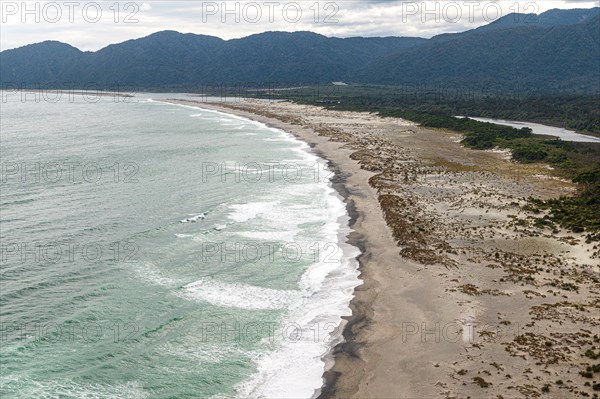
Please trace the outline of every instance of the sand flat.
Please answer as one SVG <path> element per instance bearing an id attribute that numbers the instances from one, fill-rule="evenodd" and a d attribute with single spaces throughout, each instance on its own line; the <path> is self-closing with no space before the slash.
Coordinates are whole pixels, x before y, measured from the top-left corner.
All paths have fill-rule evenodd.
<path id="1" fill-rule="evenodd" d="M 574 192 L 573 184 L 552 177 L 545 165 L 522 165 L 511 162 L 503 151 L 474 151 L 461 146 L 456 132 L 422 128 L 401 119 L 380 117 L 367 113 L 330 111 L 316 106 L 248 100 L 237 103 L 214 103 L 175 100 L 171 102 L 224 111 L 256 120 L 289 132 L 310 144 L 315 152 L 331 161 L 343 179 L 336 185 L 356 211 L 352 239 L 363 248 L 360 271 L 364 284 L 357 289 L 344 335 L 346 340 L 335 349 L 335 363 L 325 376 L 327 383 L 320 397 L 353 398 L 566 397 L 593 396 L 595 379 L 579 374 L 600 360 L 600 266 L 598 249 L 577 234 L 533 226 L 534 214 L 523 209 L 527 197 L 549 198 Z"/>

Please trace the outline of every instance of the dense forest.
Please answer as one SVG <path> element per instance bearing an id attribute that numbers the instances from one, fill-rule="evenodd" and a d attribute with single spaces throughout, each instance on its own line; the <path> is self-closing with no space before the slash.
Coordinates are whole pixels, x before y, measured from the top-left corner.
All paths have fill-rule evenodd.
<path id="1" fill-rule="evenodd" d="M 518 88 L 519 95 L 597 94 L 600 83 L 600 47 L 597 40 L 600 27 L 600 8 L 567 10 L 552 10 L 540 15 L 511 14 L 484 26 L 458 33 L 438 35 L 430 39 L 414 37 L 366 37 L 335 38 L 309 32 L 265 32 L 238 39 L 226 40 L 206 35 L 163 31 L 142 38 L 111 45 L 94 52 L 85 52 L 64 43 L 48 41 L 1 52 L 0 75 L 3 88 L 24 87 L 83 88 L 94 86 L 106 89 L 127 85 L 155 91 L 176 90 L 183 92 L 200 92 L 204 86 L 276 82 L 289 85 L 342 81 L 351 83 L 399 85 L 438 85 L 476 86 L 482 92 L 493 86 Z"/>
<path id="2" fill-rule="evenodd" d="M 482 84 L 491 83 L 507 85 L 518 85 L 527 92 L 542 94 L 565 92 L 582 94 L 598 88 L 598 71 L 600 67 L 600 47 L 597 42 L 600 29 L 600 16 L 596 14 L 584 22 L 572 25 L 547 26 L 535 23 L 524 26 L 512 26 L 495 29 L 478 29 L 464 33 L 434 38 L 422 44 L 374 62 L 359 71 L 353 81 L 384 84 L 427 82 L 431 84 L 453 84 L 462 85 L 474 83 Z"/>
<path id="3" fill-rule="evenodd" d="M 258 91 L 245 90 L 237 93 L 232 87 L 228 94 L 243 97 L 258 97 L 274 99 L 290 99 L 298 102 L 325 104 L 334 109 L 347 110 L 363 110 L 367 109 L 384 114 L 391 112 L 412 112 L 437 115 L 483 117 L 542 123 L 600 135 L 600 94 L 580 95 L 559 95 L 533 96 L 523 91 L 517 86 L 492 85 L 481 87 L 474 85 L 405 85 L 401 86 L 357 85 L 338 86 L 330 85 L 314 85 L 297 89 L 281 90 L 270 88 Z M 221 96 L 228 91 L 212 92 L 214 96 Z"/>

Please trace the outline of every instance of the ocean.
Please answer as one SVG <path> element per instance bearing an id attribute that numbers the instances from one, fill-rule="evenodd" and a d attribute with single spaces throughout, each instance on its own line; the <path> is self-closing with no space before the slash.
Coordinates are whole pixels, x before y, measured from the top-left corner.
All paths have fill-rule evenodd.
<path id="1" fill-rule="evenodd" d="M 129 98 L 65 95 L 49 99 L 31 93 L 25 98 L 3 94 L 1 108 L 1 175 L 0 379 L 1 398 L 309 398 L 318 394 L 331 349 L 341 338 L 342 317 L 350 314 L 349 304 L 358 280 L 357 248 L 347 244 L 349 218 L 342 197 L 334 190 L 326 161 L 311 153 L 309 146 L 284 132 L 250 120 L 218 112 L 164 103 L 164 99 L 185 96 L 145 94 Z"/>

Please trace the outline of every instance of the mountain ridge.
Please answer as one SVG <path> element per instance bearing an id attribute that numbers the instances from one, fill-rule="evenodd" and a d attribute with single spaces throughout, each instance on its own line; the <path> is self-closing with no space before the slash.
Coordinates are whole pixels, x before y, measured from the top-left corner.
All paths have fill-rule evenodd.
<path id="1" fill-rule="evenodd" d="M 445 38 L 445 40 L 431 40 L 415 49 L 409 49 L 369 64 L 355 75 L 354 79 L 370 83 L 383 84 L 411 83 L 416 80 L 433 84 L 445 83 L 458 85 L 476 82 L 482 85 L 491 82 L 530 90 L 542 84 L 555 91 L 563 91 L 568 90 L 598 92 L 600 85 L 600 44 L 596 32 L 600 32 L 600 13 L 582 23 L 567 25 L 563 24 L 546 26 L 519 26 L 507 29 L 493 30 L 474 30 L 468 34 Z M 505 43 L 524 43 L 517 46 L 506 46 Z M 430 61 L 436 59 L 435 64 Z"/>
<path id="2" fill-rule="evenodd" d="M 233 84 L 255 82 L 276 82 L 281 84 L 344 81 L 375 84 L 434 83 L 472 84 L 483 85 L 491 81 L 501 85 L 516 83 L 532 89 L 552 91 L 567 90 L 595 92 L 600 84 L 598 74 L 600 65 L 593 57 L 600 59 L 600 45 L 594 35 L 600 28 L 600 8 L 566 10 L 550 10 L 537 16 L 538 23 L 524 23 L 530 14 L 511 14 L 484 26 L 463 32 L 439 35 L 429 39 L 413 37 L 357 37 L 343 38 L 329 37 L 308 31 L 290 32 L 269 31 L 237 39 L 225 40 L 214 36 L 165 30 L 143 37 L 109 45 L 94 52 L 82 51 L 68 44 L 55 41 L 46 41 L 0 52 L 0 76 L 3 86 L 31 86 L 68 84 L 81 86 L 92 83 L 102 88 L 118 83 L 146 88 L 179 87 L 192 89 L 203 84 Z"/>

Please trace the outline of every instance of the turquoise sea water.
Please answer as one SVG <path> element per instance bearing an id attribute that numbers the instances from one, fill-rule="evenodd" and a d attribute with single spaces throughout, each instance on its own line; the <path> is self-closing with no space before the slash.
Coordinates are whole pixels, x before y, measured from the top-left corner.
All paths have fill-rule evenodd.
<path id="1" fill-rule="evenodd" d="M 276 129 L 222 113 L 162 103 L 166 95 L 144 95 L 131 99 L 63 97 L 57 103 L 4 96 L 1 111 L 1 175 L 0 376 L 2 398 L 147 398 L 312 397 L 321 388 L 325 357 L 340 335 L 341 316 L 349 314 L 348 303 L 358 282 L 355 258 L 359 251 L 345 243 L 348 219 L 342 200 L 332 188 L 326 162 L 311 154 L 307 145 Z"/>

